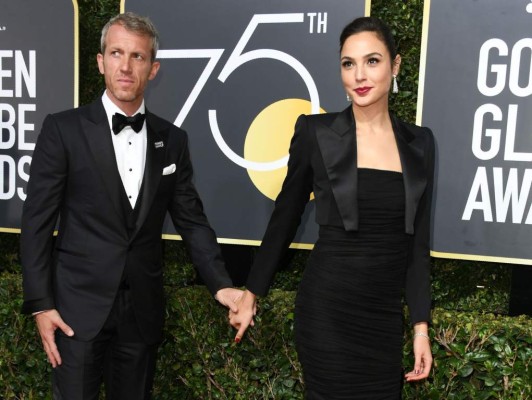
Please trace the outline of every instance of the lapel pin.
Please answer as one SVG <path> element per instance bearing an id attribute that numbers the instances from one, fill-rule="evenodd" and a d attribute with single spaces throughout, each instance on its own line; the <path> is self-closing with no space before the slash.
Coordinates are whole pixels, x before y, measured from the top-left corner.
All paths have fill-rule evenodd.
<path id="1" fill-rule="evenodd" d="M 164 146 L 164 145 L 163 141 L 158 141 L 160 142 L 155 142 L 154 144 L 156 149 L 159 148 L 165 147 Z"/>

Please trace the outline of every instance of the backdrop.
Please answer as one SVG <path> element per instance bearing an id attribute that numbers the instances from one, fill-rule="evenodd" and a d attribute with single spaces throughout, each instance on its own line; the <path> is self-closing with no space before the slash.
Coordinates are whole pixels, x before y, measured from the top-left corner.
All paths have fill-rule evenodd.
<path id="1" fill-rule="evenodd" d="M 332 2 L 314 0 L 285 2 L 280 0 L 266 2 L 227 0 L 222 3 L 212 0 L 151 1 L 123 0 L 120 7 L 151 16 L 161 31 L 163 42 L 159 57 L 164 67 L 147 96 L 150 108 L 189 131 L 198 187 L 208 214 L 223 243 L 257 244 L 260 240 L 284 176 L 287 151 L 295 120 L 300 113 L 342 110 L 346 105 L 338 76 L 338 36 L 342 27 L 354 17 L 369 13 L 369 1 L 340 0 Z M 532 19 L 532 1 L 522 0 L 512 2 L 460 0 L 439 2 L 426 0 L 419 90 L 418 123 L 430 126 L 436 134 L 439 152 L 434 214 L 433 256 L 532 264 L 531 227 L 532 145 L 530 101 L 532 90 L 532 40 L 527 29 Z M 32 153 L 38 130 L 46 113 L 77 106 L 77 1 L 59 0 L 25 1 L 5 0 L 0 17 L 0 229 L 17 233 Z M 296 238 L 295 247 L 309 248 L 316 236 L 311 200 Z M 171 224 L 165 224 L 165 237 L 176 238 Z"/>
<path id="2" fill-rule="evenodd" d="M 26 184 L 29 178 L 29 168 L 36 139 L 45 116 L 49 113 L 71 108 L 77 105 L 77 59 L 78 44 L 77 37 L 77 2 L 72 0 L 42 0 L 36 1 L 2 0 L 0 16 L 0 231 L 19 232 L 22 206 L 26 196 Z"/>
<path id="3" fill-rule="evenodd" d="M 532 168 L 532 40 L 530 36 L 532 23 L 532 2 L 528 0 L 501 1 L 497 0 L 458 0 L 434 1 L 425 0 L 424 26 L 418 111 L 418 122 L 431 127 L 436 135 L 439 156 L 434 214 L 433 255 L 439 257 L 532 264 L 532 197 L 531 192 Z"/>
<path id="4" fill-rule="evenodd" d="M 207 215 L 222 243 L 258 244 L 261 239 L 285 174 L 289 144 L 297 117 L 301 114 L 338 111 L 348 106 L 339 75 L 339 35 L 343 27 L 354 18 L 369 12 L 369 1 L 361 0 L 270 0 L 224 0 L 155 0 L 148 2 L 140 0 L 127 0 L 122 3 L 123 9 L 150 16 L 160 32 L 162 43 L 158 56 L 162 67 L 146 96 L 148 107 L 189 132 L 196 185 L 204 202 Z M 317 238 L 317 227 L 314 221 L 314 204 L 310 202 L 303 217 L 301 226 L 296 236 L 294 247 L 306 247 Z M 174 232 L 171 223 L 166 223 L 165 232 L 171 236 Z"/>

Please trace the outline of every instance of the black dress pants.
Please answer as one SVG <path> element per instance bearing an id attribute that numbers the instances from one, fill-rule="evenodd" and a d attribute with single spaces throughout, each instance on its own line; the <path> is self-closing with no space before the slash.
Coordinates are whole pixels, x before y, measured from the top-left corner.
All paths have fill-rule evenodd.
<path id="1" fill-rule="evenodd" d="M 130 293 L 127 288 L 121 288 L 118 292 L 117 297 L 108 318 L 99 334 L 93 339 L 89 341 L 81 341 L 65 336 L 59 329 L 56 333 L 56 341 L 62 360 L 62 364 L 53 370 L 53 400 L 98 400 L 102 380 L 105 384 L 106 400 L 145 400 L 150 399 L 154 375 L 157 351 L 157 345 L 147 345 L 143 340 L 137 327 L 131 302 Z"/>

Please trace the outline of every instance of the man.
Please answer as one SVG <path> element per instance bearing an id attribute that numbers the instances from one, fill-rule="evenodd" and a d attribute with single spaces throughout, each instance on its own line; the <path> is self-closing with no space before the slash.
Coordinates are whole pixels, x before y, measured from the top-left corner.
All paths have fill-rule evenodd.
<path id="1" fill-rule="evenodd" d="M 104 75 L 106 90 L 101 98 L 90 105 L 46 117 L 34 152 L 22 222 L 21 250 L 24 290 L 23 312 L 33 314 L 49 361 L 53 367 L 53 399 L 73 400 L 97 399 L 102 379 L 105 383 L 107 399 L 149 399 L 153 379 L 157 346 L 160 341 L 164 316 L 161 235 L 164 218 L 168 211 L 177 230 L 183 238 L 194 262 L 209 289 L 222 304 L 236 310 L 235 301 L 242 292 L 232 288 L 214 234 L 203 212 L 201 202 L 192 182 L 192 171 L 185 132 L 145 109 L 143 95 L 148 81 L 154 79 L 161 65 L 154 59 L 158 48 L 158 34 L 149 20 L 129 12 L 112 18 L 102 30 L 101 51 L 97 58 L 100 73 Z M 52 234 L 59 215 L 58 239 L 53 249 Z"/>

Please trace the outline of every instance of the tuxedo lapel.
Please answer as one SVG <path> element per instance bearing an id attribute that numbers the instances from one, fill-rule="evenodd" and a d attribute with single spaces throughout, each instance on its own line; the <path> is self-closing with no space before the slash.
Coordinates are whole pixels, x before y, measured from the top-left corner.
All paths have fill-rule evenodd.
<path id="1" fill-rule="evenodd" d="M 136 225 L 136 229 L 131 237 L 133 239 L 145 221 L 158 189 L 162 174 L 167 146 L 167 134 L 158 130 L 150 113 L 146 109 L 147 138 L 146 159 L 142 186 L 143 190 L 142 199 Z"/>
<path id="2" fill-rule="evenodd" d="M 345 229 L 349 231 L 356 230 L 358 226 L 357 176 L 357 170 L 355 130 L 355 123 L 350 106 L 342 112 L 336 115 L 329 125 L 316 124 L 316 135 L 320 150 L 329 180 Z"/>
<path id="3" fill-rule="evenodd" d="M 108 121 L 103 105 L 99 99 L 88 107 L 88 115 L 82 116 L 81 121 L 83 132 L 87 141 L 97 169 L 111 200 L 112 208 L 116 213 L 117 217 L 123 220 L 123 213 L 121 205 L 121 197 L 122 182 L 118 171 L 117 164 Z M 124 228 L 124 234 L 126 234 L 125 226 Z"/>
<path id="4" fill-rule="evenodd" d="M 316 124 L 316 135 L 323 161 L 335 200 L 345 228 L 347 231 L 358 230 L 358 193 L 356 127 L 350 106 L 349 107 L 340 113 L 331 121 Z M 405 231 L 411 235 L 414 231 L 414 221 L 417 207 L 427 183 L 425 174 L 423 141 L 420 140 L 392 114 L 391 118 L 402 167 L 405 191 Z"/>
<path id="5" fill-rule="evenodd" d="M 414 234 L 414 222 L 417 206 L 426 186 L 427 182 L 425 174 L 424 157 L 424 150 L 416 139 L 415 135 L 409 131 L 407 127 L 403 124 L 394 116 L 391 117 L 402 168 L 405 191 L 405 225 L 406 233 Z"/>

